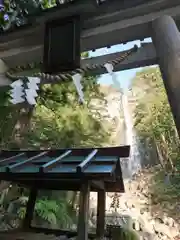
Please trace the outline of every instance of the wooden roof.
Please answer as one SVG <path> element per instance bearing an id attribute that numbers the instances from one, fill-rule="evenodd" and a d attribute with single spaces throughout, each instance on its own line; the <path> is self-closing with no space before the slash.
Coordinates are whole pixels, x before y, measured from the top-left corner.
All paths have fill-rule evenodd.
<path id="1" fill-rule="evenodd" d="M 29 186 L 35 186 L 38 188 L 64 190 L 80 190 L 81 184 L 83 181 L 88 180 L 92 182 L 92 190 L 95 191 L 100 188 L 104 188 L 108 192 L 124 192 L 124 187 L 120 162 L 120 158 L 129 156 L 130 146 L 121 146 L 119 147 L 102 148 L 68 149 L 33 151 L 1 151 L 0 158 L 0 180 L 6 180 Z"/>

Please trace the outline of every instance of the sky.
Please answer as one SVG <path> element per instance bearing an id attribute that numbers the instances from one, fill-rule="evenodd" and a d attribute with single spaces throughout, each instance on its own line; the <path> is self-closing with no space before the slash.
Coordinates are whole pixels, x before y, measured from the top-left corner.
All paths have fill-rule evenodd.
<path id="1" fill-rule="evenodd" d="M 94 52 L 91 51 L 90 53 L 90 57 L 95 57 L 103 55 L 112 53 L 119 52 L 132 48 L 135 44 L 136 45 L 139 47 L 141 42 L 138 40 L 139 41 L 135 41 L 124 44 L 115 45 L 110 48 L 103 48 L 99 49 Z M 141 70 L 143 68 L 135 68 L 137 69 L 132 69 L 118 72 L 116 73 L 118 81 L 119 81 L 122 88 L 127 89 L 129 86 L 131 82 L 131 81 L 136 74 L 136 72 Z M 109 74 L 102 74 L 98 80 L 99 83 L 105 85 L 113 84 L 111 77 Z M 151 42 L 151 38 L 148 38 L 143 41 L 144 42 Z"/>

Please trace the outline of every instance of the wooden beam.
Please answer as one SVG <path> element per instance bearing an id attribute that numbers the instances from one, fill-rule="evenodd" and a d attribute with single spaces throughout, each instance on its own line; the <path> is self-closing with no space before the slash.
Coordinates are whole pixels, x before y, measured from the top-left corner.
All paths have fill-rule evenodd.
<path id="1" fill-rule="evenodd" d="M 46 172 L 53 168 L 66 157 L 72 153 L 72 150 L 68 150 L 62 154 L 58 157 L 54 159 L 53 160 L 48 162 L 40 167 L 39 170 L 41 172 Z"/>
<path id="2" fill-rule="evenodd" d="M 118 1 L 108 1 L 108 4 L 104 4 L 100 7 L 95 6 L 95 1 L 81 1 L 76 5 L 72 5 L 67 8 L 52 10 L 48 11 L 40 17 L 32 17 L 32 25 L 28 28 L 22 28 L 22 30 L 17 31 L 3 35 L 1 35 L 0 43 L 0 49 L 4 50 L 10 48 L 17 48 L 29 44 L 32 46 L 33 41 L 29 38 L 34 35 L 34 44 L 38 46 L 38 42 L 42 44 L 43 38 L 44 21 L 59 16 L 63 17 L 72 15 L 80 12 L 82 16 L 82 51 L 86 51 L 91 49 L 95 49 L 99 47 L 107 46 L 120 43 L 121 42 L 126 42 L 137 39 L 141 39 L 149 36 L 148 23 L 150 21 L 158 16 L 166 14 L 169 9 L 168 14 L 178 19 L 179 13 L 176 8 L 178 8 L 179 2 L 178 0 L 168 1 L 170 0 L 142 1 L 139 2 L 135 1 L 124 1 L 126 2 Z M 111 30 L 108 25 L 116 23 L 116 28 Z M 106 29 L 102 29 L 98 33 L 98 26 L 107 26 Z M 107 33 L 107 29 L 111 31 L 106 34 L 106 38 L 102 39 L 102 34 Z M 146 16 L 151 13 L 147 22 Z M 131 32 L 132 27 L 138 27 Z M 120 26 L 118 20 L 122 23 Z M 117 31 L 113 31 L 117 29 Z"/>
<path id="3" fill-rule="evenodd" d="M 164 84 L 172 112 L 175 122 L 178 133 L 180 138 L 180 104 L 179 106 L 180 98 L 180 79 L 179 81 L 180 75 L 180 34 L 178 29 L 172 17 L 168 16 L 164 16 L 159 18 L 152 22 L 152 36 L 154 44 L 156 48 L 158 58 L 158 62 L 160 67 L 163 78 Z"/>
<path id="4" fill-rule="evenodd" d="M 157 60 L 156 53 L 155 49 L 152 43 L 142 43 L 140 48 L 125 60 L 114 67 L 114 71 L 120 71 L 129 69 L 133 68 L 149 66 L 152 65 L 157 64 Z M 33 61 L 33 59 L 39 60 L 37 59 L 41 58 L 41 52 L 36 49 L 36 50 L 29 49 L 23 50 L 22 48 L 22 52 L 20 51 L 16 54 L 11 56 L 11 52 L 4 52 L 4 56 L 2 58 L 4 62 L 6 62 L 9 67 L 14 67 L 18 64 L 19 65 L 25 64 Z M 122 54 L 122 52 L 116 52 L 118 53 L 109 54 L 102 56 L 90 58 L 82 60 L 81 66 L 83 67 L 83 68 L 87 66 L 91 66 L 94 64 L 104 64 L 108 61 L 111 61 L 118 57 L 118 56 Z M 94 69 L 89 72 L 89 74 L 96 75 L 107 73 L 106 69 L 102 67 L 103 68 Z M 0 83 L 5 86 L 10 84 L 10 80 L 6 77 L 5 77 L 3 73 L 3 78 L 0 78 Z M 28 71 L 24 72 L 21 72 L 20 75 L 31 75 L 35 70 L 37 73 L 37 69 Z M 1 52 L 0 55 L 1 57 Z"/>
<path id="5" fill-rule="evenodd" d="M 115 72 L 118 71 L 126 70 L 134 68 L 143 67 L 152 65 L 157 64 L 156 52 L 153 44 L 151 43 L 143 43 L 142 42 L 141 47 L 138 48 L 137 52 L 132 53 L 132 55 L 128 56 L 125 60 L 118 64 L 114 66 L 114 70 Z M 103 56 L 95 57 L 87 59 L 85 59 L 82 61 L 82 65 L 83 67 L 90 66 L 94 64 L 104 64 L 109 61 L 111 61 L 117 58 L 122 53 L 118 52 L 116 53 L 108 54 Z M 100 69 L 95 69 L 90 72 L 90 73 L 94 75 L 98 75 L 102 74 L 107 73 L 107 70 L 104 68 L 98 68 Z"/>
<path id="6" fill-rule="evenodd" d="M 98 181 L 91 181 L 91 183 L 92 189 L 93 187 L 97 189 L 104 190 L 105 188 L 105 186 L 104 181 L 100 181 L 96 180 Z"/>
<path id="7" fill-rule="evenodd" d="M 87 167 L 93 158 L 94 158 L 98 151 L 99 150 L 95 149 L 83 160 L 85 161 L 83 161 L 76 167 L 76 171 L 79 173 L 82 173 L 83 172 L 86 167 L 87 169 Z"/>
<path id="8" fill-rule="evenodd" d="M 26 156 L 25 153 L 19 153 L 19 154 L 6 158 L 5 158 L 1 160 L 0 161 L 0 165 L 4 164 L 8 164 L 15 161 L 19 158 L 25 157 Z"/>
<path id="9" fill-rule="evenodd" d="M 91 29 L 85 29 L 82 33 L 82 40 L 83 44 L 86 49 L 94 49 L 126 42 L 141 39 L 143 39 L 151 36 L 151 31 L 150 33 L 149 25 L 153 19 L 155 19 L 159 17 L 159 16 L 163 16 L 167 14 L 171 16 L 176 20 L 179 20 L 180 12 L 180 7 L 178 4 L 177 6 L 164 9 L 160 9 L 154 12 L 149 11 L 148 13 L 141 15 L 137 15 L 133 17 L 130 16 L 124 19 L 118 20 L 114 22 L 111 22 L 105 25 L 98 25 L 95 27 Z"/>
<path id="10" fill-rule="evenodd" d="M 96 231 L 97 239 L 103 239 L 103 238 L 105 234 L 105 218 L 106 202 L 106 194 L 105 190 L 100 190 L 98 191 L 98 195 L 97 212 L 97 227 Z"/>
<path id="11" fill-rule="evenodd" d="M 27 160 L 20 162 L 17 163 L 10 166 L 6 167 L 6 171 L 9 172 L 13 171 L 14 169 L 15 171 L 20 169 L 26 166 L 30 163 L 35 160 L 37 160 L 42 157 L 47 155 L 49 153 L 46 151 L 44 152 L 39 153 L 39 154 L 27 159 Z"/>
<path id="12" fill-rule="evenodd" d="M 179 1 L 177 0 L 172 1 L 174 2 L 167 0 L 153 0 L 155 1 L 150 0 L 146 0 L 146 1 L 141 0 L 137 1 L 126 1 L 125 2 L 117 1 L 108 6 L 108 8 L 104 5 L 105 8 L 103 12 L 101 7 L 101 9 L 99 9 L 100 14 L 96 13 L 95 13 L 94 17 L 90 17 L 92 18 L 86 20 L 86 28 L 92 28 L 96 26 L 100 26 L 104 25 L 124 19 L 128 19 L 130 17 L 132 18 L 138 16 L 142 16 L 150 12 L 152 13 L 163 9 L 171 8 L 171 7 L 179 5 Z M 131 6 L 127 7 L 124 5 L 128 4 L 128 6 L 130 2 Z"/>
<path id="13" fill-rule="evenodd" d="M 80 195 L 79 215 L 78 220 L 78 233 L 77 240 L 88 240 L 88 224 L 89 206 L 89 202 L 90 190 L 90 186 L 89 182 L 85 182 L 87 183 L 83 183 L 81 188 Z"/>

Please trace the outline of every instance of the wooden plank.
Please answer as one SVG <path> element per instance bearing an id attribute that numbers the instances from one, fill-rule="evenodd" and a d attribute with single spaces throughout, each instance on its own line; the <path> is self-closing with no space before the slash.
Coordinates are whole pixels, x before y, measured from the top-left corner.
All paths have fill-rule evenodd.
<path id="1" fill-rule="evenodd" d="M 156 48 L 158 58 L 158 62 L 160 67 L 163 78 L 164 85 L 168 96 L 168 98 L 177 129 L 180 138 L 180 104 L 179 106 L 180 98 L 180 69 L 180 34 L 175 22 L 170 16 L 164 16 L 159 18 L 152 22 L 152 36 L 154 44 Z"/>
<path id="2" fill-rule="evenodd" d="M 99 150 L 95 149 L 86 157 L 88 158 L 84 158 L 86 159 L 76 167 L 76 171 L 79 173 L 81 173 L 87 168 L 89 164 L 97 153 L 98 151 Z"/>
<path id="3" fill-rule="evenodd" d="M 130 146 L 128 145 L 121 145 L 123 146 L 112 147 L 96 148 L 98 151 L 96 155 L 96 157 L 101 156 L 99 157 L 107 156 L 105 157 L 109 156 L 124 157 L 128 157 L 129 155 L 130 150 Z M 73 150 L 73 156 L 85 156 L 91 153 L 94 149 L 95 148 L 76 148 L 74 149 Z"/>
<path id="4" fill-rule="evenodd" d="M 34 156 L 30 158 L 29 159 L 19 163 L 17 163 L 11 166 L 8 166 L 6 169 L 7 172 L 9 172 L 13 170 L 17 170 L 22 168 L 26 166 L 33 161 L 38 159 L 46 155 L 47 155 L 48 152 L 46 151 L 44 152 L 42 152 L 37 155 Z"/>
<path id="5" fill-rule="evenodd" d="M 25 153 L 19 153 L 19 154 L 6 158 L 2 160 L 0 160 L 0 165 L 8 164 L 17 160 L 17 158 L 25 157 L 26 156 Z"/>
<path id="6" fill-rule="evenodd" d="M 89 165 L 87 168 L 87 169 L 84 170 L 84 174 L 90 174 L 94 175 L 92 174 L 97 174 L 97 175 L 102 173 L 106 174 L 104 173 L 109 173 L 110 175 L 113 171 L 114 169 L 114 165 L 116 164 L 106 164 L 106 163 L 101 165 L 93 164 Z"/>
<path id="7" fill-rule="evenodd" d="M 72 153 L 72 150 L 69 150 L 67 151 L 55 159 L 54 159 L 51 161 L 47 163 L 40 167 L 39 171 L 42 172 L 46 172 L 51 169 L 55 167 L 56 167 L 57 164 L 63 160 L 64 160 L 64 158 Z"/>
<path id="8" fill-rule="evenodd" d="M 51 169 L 49 169 L 48 173 L 54 173 L 65 174 L 69 174 L 76 173 L 76 165 L 74 164 L 75 165 L 71 164 L 72 165 L 68 164 L 63 164 L 61 165 L 62 164 L 58 165 L 55 167 Z"/>

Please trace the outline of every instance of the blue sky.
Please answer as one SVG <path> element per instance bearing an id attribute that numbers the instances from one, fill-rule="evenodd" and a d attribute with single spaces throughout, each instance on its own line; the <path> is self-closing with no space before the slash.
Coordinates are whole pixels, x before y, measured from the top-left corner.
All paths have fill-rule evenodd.
<path id="1" fill-rule="evenodd" d="M 140 46 L 141 41 L 135 41 L 125 44 L 121 44 L 113 46 L 110 48 L 105 48 L 99 49 L 94 52 L 91 51 L 90 53 L 90 57 L 94 57 L 112 53 L 123 51 L 132 48 L 135 44 L 138 46 Z M 133 77 L 135 76 L 136 72 L 141 70 L 143 68 L 138 68 L 134 69 L 117 72 L 116 74 L 117 74 L 118 81 L 119 80 L 122 87 L 123 88 L 127 88 L 129 85 Z M 103 74 L 99 79 L 99 83 L 107 85 L 112 84 L 112 82 L 111 77 L 107 74 Z M 143 41 L 144 42 L 151 42 L 151 38 L 148 38 Z"/>

